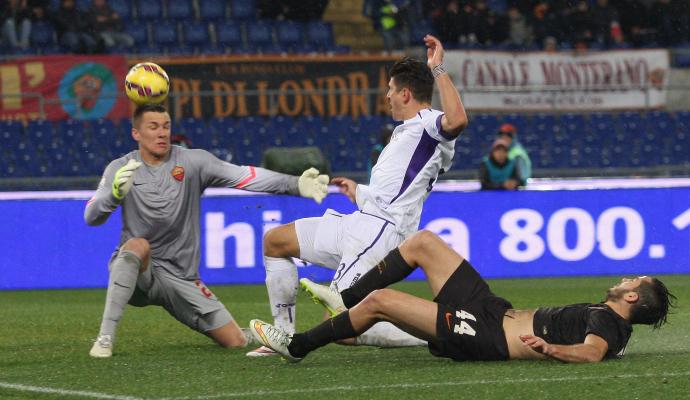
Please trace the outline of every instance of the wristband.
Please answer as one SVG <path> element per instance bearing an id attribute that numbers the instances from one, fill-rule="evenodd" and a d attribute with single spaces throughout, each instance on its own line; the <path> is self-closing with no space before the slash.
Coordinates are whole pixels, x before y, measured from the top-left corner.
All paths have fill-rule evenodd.
<path id="1" fill-rule="evenodd" d="M 442 74 L 446 73 L 446 71 L 442 63 L 432 68 L 432 74 L 434 78 L 435 78 Z"/>

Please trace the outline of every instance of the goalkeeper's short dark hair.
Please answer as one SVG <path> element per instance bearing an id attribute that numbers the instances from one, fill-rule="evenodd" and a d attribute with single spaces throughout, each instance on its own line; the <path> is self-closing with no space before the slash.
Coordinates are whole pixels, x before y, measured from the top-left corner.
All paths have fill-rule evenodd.
<path id="1" fill-rule="evenodd" d="M 434 83 L 434 78 L 430 69 L 425 62 L 409 57 L 404 57 L 393 65 L 390 70 L 390 75 L 393 79 L 398 89 L 407 88 L 411 91 L 413 97 L 418 101 L 422 103 L 431 103 Z"/>
<path id="2" fill-rule="evenodd" d="M 149 112 L 164 113 L 168 112 L 165 106 L 158 104 L 143 104 L 137 106 L 132 116 L 132 127 L 138 128 L 139 124 L 144 113 Z"/>

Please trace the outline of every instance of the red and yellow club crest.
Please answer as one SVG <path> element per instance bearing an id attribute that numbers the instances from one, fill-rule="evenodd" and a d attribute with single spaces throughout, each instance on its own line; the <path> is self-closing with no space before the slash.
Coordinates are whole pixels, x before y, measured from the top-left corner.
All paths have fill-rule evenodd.
<path id="1" fill-rule="evenodd" d="M 172 171 L 172 175 L 176 180 L 181 182 L 182 181 L 184 180 L 184 168 L 181 166 L 175 166 Z"/>

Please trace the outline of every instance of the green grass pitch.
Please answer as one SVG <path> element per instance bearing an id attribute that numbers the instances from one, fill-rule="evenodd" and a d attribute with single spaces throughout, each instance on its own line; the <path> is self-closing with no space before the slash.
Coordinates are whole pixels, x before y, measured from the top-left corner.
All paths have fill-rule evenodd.
<path id="1" fill-rule="evenodd" d="M 687 399 L 690 393 L 690 275 L 660 277 L 678 297 L 679 306 L 670 317 L 670 323 L 658 332 L 642 326 L 636 327 L 624 359 L 588 365 L 568 365 L 553 361 L 523 361 L 460 363 L 433 357 L 424 348 L 384 349 L 330 345 L 313 353 L 299 364 L 289 364 L 275 357 L 251 359 L 244 356 L 246 349 L 228 350 L 220 348 L 203 336 L 186 328 L 157 307 L 138 308 L 128 307 L 119 328 L 114 358 L 108 359 L 90 359 L 88 352 L 98 328 L 104 297 L 104 290 L 36 291 L 0 291 L 0 399 L 80 399 L 145 400 L 268 399 L 443 399 L 594 399 L 598 398 Z M 518 308 L 602 300 L 605 291 L 617 278 L 592 278 L 496 280 L 490 282 L 494 292 L 507 298 Z M 246 325 L 251 318 L 270 319 L 265 288 L 261 286 L 226 286 L 213 288 L 241 324 Z M 322 309 L 300 293 L 298 315 L 298 329 L 303 330 L 317 323 L 323 315 Z M 424 281 L 399 284 L 400 289 L 429 298 L 429 292 Z"/>

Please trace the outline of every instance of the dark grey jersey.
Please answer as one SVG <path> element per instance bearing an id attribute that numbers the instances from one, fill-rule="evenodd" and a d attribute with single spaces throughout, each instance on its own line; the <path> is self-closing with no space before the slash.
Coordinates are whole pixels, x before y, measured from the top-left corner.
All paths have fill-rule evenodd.
<path id="1" fill-rule="evenodd" d="M 200 259 L 200 198 L 206 187 L 227 187 L 259 192 L 280 193 L 298 195 L 298 177 L 283 174 L 252 166 L 239 166 L 220 160 L 205 150 L 195 149 L 186 149 L 173 145 L 167 161 L 155 166 L 150 166 L 145 163 L 135 170 L 133 184 L 127 196 L 120 203 L 113 195 L 111 189 L 115 173 L 131 159 L 142 161 L 138 149 L 111 162 L 107 167 L 95 195 L 87 204 L 84 216 L 87 225 L 102 225 L 118 206 L 122 206 L 122 219 L 123 225 L 119 247 L 129 239 L 139 237 L 147 240 L 151 248 L 151 266 L 164 268 L 172 274 L 183 279 L 197 279 Z"/>

